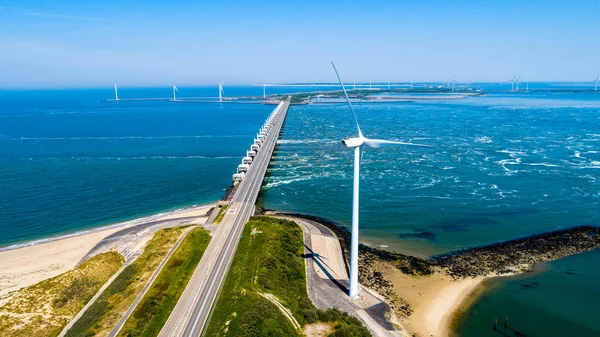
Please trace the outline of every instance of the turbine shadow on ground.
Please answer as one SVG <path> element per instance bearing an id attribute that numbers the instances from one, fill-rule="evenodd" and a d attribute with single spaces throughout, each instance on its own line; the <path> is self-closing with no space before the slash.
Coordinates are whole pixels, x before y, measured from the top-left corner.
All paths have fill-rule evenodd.
<path id="1" fill-rule="evenodd" d="M 347 296 L 349 293 L 349 288 L 341 283 L 324 267 L 328 265 L 322 261 L 321 256 L 317 253 L 316 253 L 309 247 L 305 244 L 303 244 L 306 250 L 310 252 L 309 254 L 302 254 L 302 258 L 306 259 L 310 258 L 316 264 L 332 283 L 345 293 Z"/>

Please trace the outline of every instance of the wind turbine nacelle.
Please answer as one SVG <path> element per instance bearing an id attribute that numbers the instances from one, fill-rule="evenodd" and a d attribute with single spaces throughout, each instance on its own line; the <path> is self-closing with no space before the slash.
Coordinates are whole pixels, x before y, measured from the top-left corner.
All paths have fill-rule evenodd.
<path id="1" fill-rule="evenodd" d="M 364 142 L 364 140 L 360 138 L 346 138 L 348 139 L 343 139 L 342 142 L 346 147 L 353 148 L 362 146 Z"/>

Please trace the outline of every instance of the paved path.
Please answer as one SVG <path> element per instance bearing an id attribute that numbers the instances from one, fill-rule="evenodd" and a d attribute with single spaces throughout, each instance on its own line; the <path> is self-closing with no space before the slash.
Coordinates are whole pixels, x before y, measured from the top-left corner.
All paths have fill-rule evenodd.
<path id="1" fill-rule="evenodd" d="M 125 313 L 117 323 L 113 329 L 109 332 L 108 337 L 113 337 L 117 335 L 132 313 L 148 291 L 166 264 L 182 242 L 192 229 L 197 228 L 194 226 L 187 228 L 171 249 L 165 257 L 159 266 L 152 275 L 142 290 L 137 296 L 136 298 Z"/>
<path id="2" fill-rule="evenodd" d="M 197 336 L 201 335 L 210 316 L 213 304 L 218 296 L 222 284 L 233 259 L 239 240 L 245 224 L 254 213 L 254 205 L 281 129 L 286 116 L 290 100 L 280 104 L 273 112 L 274 119 L 265 139 L 247 174 L 236 190 L 228 210 L 214 233 L 210 243 L 192 277 L 165 325 L 158 336 L 164 337 L 171 336 Z"/>
<path id="3" fill-rule="evenodd" d="M 387 337 L 405 336 L 402 332 L 394 330 L 393 326 L 385 320 L 384 314 L 390 307 L 364 289 L 359 290 L 359 300 L 351 300 L 348 295 L 349 281 L 347 277 L 343 279 L 330 278 L 326 279 L 320 277 L 316 270 L 321 268 L 321 273 L 328 274 L 330 269 L 324 263 L 320 253 L 313 250 L 311 236 L 316 234 L 338 238 L 326 227 L 314 221 L 288 216 L 276 216 L 276 217 L 294 221 L 303 229 L 304 237 L 306 264 L 307 286 L 309 297 L 317 308 L 324 310 L 335 307 L 360 319 L 367 327 L 374 336 Z"/>

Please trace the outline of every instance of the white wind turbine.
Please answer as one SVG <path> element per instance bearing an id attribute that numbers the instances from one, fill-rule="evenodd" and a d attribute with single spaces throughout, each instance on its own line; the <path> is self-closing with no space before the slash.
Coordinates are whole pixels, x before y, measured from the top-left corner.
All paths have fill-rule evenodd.
<path id="1" fill-rule="evenodd" d="M 599 79 L 600 79 L 600 73 L 598 73 L 596 78 L 593 82 L 595 83 L 594 90 L 595 91 L 597 91 Z"/>
<path id="2" fill-rule="evenodd" d="M 223 97 L 222 96 L 224 93 L 223 87 L 222 87 L 224 83 L 225 82 L 221 82 L 219 85 L 219 102 L 222 102 L 223 101 Z"/>
<path id="3" fill-rule="evenodd" d="M 518 78 L 516 80 L 516 91 L 519 91 L 519 86 L 521 75 L 519 74 Z"/>
<path id="4" fill-rule="evenodd" d="M 117 101 L 119 100 L 118 93 L 117 84 L 118 83 L 114 82 L 114 88 L 115 96 L 115 100 Z"/>
<path id="5" fill-rule="evenodd" d="M 394 146 L 413 146 L 430 147 L 430 146 L 411 143 L 366 138 L 362 133 L 354 110 L 342 81 L 333 62 L 331 62 L 344 94 L 349 107 L 352 112 L 356 125 L 358 133 L 358 137 L 342 139 L 342 143 L 347 147 L 354 149 L 354 166 L 353 189 L 352 224 L 351 230 L 350 265 L 350 282 L 349 297 L 355 299 L 358 295 L 358 248 L 359 242 L 358 238 L 359 226 L 359 181 L 360 165 L 362 154 L 362 149 L 363 145 L 373 148 L 389 147 Z"/>
<path id="6" fill-rule="evenodd" d="M 514 91 L 514 87 L 516 80 L 516 75 L 517 77 L 516 73 L 510 81 L 512 82 L 511 87 L 511 92 Z"/>
<path id="7" fill-rule="evenodd" d="M 176 86 L 172 86 L 173 90 L 173 101 L 177 101 L 176 94 L 177 91 L 178 93 L 178 90 Z"/>

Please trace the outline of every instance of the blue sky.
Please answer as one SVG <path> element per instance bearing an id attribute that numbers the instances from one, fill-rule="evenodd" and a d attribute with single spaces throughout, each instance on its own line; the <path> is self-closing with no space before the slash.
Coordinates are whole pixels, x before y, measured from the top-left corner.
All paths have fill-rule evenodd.
<path id="1" fill-rule="evenodd" d="M 0 88 L 83 87 L 110 86 L 115 79 L 123 86 L 200 85 L 222 82 L 239 83 L 335 81 L 329 62 L 335 60 L 346 81 L 450 81 L 454 75 L 458 81 L 506 81 L 516 72 L 535 81 L 592 81 L 600 69 L 600 1 L 399 1 L 204 1 L 62 1 L 0 0 Z"/>

